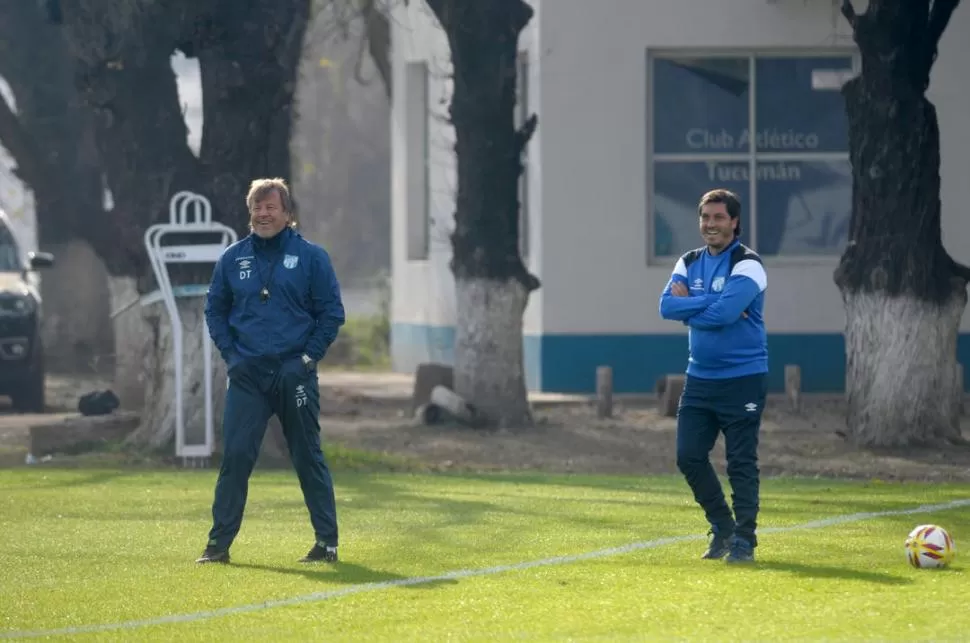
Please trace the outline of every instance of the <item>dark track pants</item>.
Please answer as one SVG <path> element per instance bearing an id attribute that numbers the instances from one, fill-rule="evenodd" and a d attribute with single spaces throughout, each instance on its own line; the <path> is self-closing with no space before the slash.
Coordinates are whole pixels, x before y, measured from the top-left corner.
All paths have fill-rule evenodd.
<path id="1" fill-rule="evenodd" d="M 677 464 L 712 527 L 720 534 L 734 533 L 756 546 L 756 530 L 759 507 L 759 472 L 757 451 L 761 419 L 766 396 L 767 377 L 763 374 L 720 380 L 704 379 L 688 376 L 678 411 L 677 434 Z M 721 431 L 724 435 L 728 477 L 732 488 L 733 515 L 727 503 L 719 480 L 711 464 L 709 456 Z"/>
<path id="2" fill-rule="evenodd" d="M 296 470 L 317 542 L 326 545 L 338 545 L 338 534 L 334 492 L 332 478 L 321 451 L 319 418 L 320 402 L 316 373 L 306 371 L 300 359 L 283 362 L 271 359 L 249 360 L 231 371 L 223 424 L 223 458 L 216 486 L 212 510 L 213 526 L 209 535 L 209 544 L 224 549 L 229 548 L 239 531 L 248 494 L 248 482 L 257 459 L 269 419 L 275 413 L 280 420 L 290 456 Z"/>

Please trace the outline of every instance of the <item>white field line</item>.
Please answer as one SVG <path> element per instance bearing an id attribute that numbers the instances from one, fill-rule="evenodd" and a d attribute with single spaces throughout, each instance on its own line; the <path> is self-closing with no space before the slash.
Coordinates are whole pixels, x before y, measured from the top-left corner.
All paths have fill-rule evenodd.
<path id="1" fill-rule="evenodd" d="M 30 638 L 103 632 L 117 630 L 128 630 L 158 625 L 184 623 L 328 600 L 358 593 L 451 580 L 493 575 L 541 567 L 566 564 L 608 557 L 690 541 L 705 540 L 708 536 L 696 534 L 656 539 L 578 554 L 555 557 L 472 570 L 456 570 L 433 576 L 414 577 L 396 580 L 364 583 L 331 590 L 257 603 L 182 614 L 176 614 L 115 623 L 98 624 L 42 630 L 0 632 L 0 639 Z M 883 517 L 938 512 L 970 505 L 970 498 L 906 509 L 858 513 L 831 517 L 791 526 L 759 529 L 758 534 L 782 533 L 823 528 Z"/>

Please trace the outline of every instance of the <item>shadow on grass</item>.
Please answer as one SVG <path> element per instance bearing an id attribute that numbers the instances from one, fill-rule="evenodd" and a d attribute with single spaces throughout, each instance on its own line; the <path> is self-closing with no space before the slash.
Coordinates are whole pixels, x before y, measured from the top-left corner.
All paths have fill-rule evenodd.
<path id="1" fill-rule="evenodd" d="M 851 580 L 886 585 L 907 585 L 913 583 L 911 579 L 886 573 L 859 570 L 850 568 L 819 565 L 810 565 L 798 563 L 778 561 L 757 561 L 752 568 L 761 571 L 785 572 L 795 576 L 818 579 Z"/>
<path id="2" fill-rule="evenodd" d="M 406 587 L 425 589 L 446 585 L 458 584 L 456 579 L 439 579 L 422 582 L 422 578 L 401 575 L 390 572 L 376 570 L 360 565 L 341 561 L 333 564 L 303 564 L 299 567 L 279 566 L 232 562 L 234 567 L 298 576 L 314 581 L 334 582 L 352 585 L 377 584 L 385 583 Z"/>
<path id="3" fill-rule="evenodd" d="M 664 491 L 652 492 L 642 500 L 627 501 L 584 497 L 545 495 L 530 497 L 522 494 L 520 490 L 503 495 L 495 492 L 503 478 L 492 480 L 486 477 L 481 480 L 490 484 L 486 487 L 443 488 L 432 485 L 399 484 L 395 478 L 362 476 L 344 479 L 338 486 L 341 494 L 353 497 L 353 507 L 357 510 L 398 512 L 404 507 L 427 514 L 430 518 L 422 524 L 409 526 L 411 536 L 428 543 L 440 543 L 449 541 L 448 528 L 481 524 L 499 515 L 523 518 L 530 522 L 538 520 L 561 521 L 567 516 L 572 525 L 598 529 L 627 527 L 629 522 L 628 513 L 584 515 L 584 505 L 631 507 L 643 506 L 646 501 L 656 505 L 663 501 L 672 510 L 680 508 L 685 502 L 683 492 Z M 273 501 L 273 509 L 301 510 L 305 505 L 301 497 L 294 496 L 284 501 Z M 565 493 L 572 494 L 584 485 L 573 483 Z M 522 529 L 518 521 L 497 529 Z M 470 480 L 462 476 L 448 476 L 453 480 Z"/>
<path id="4" fill-rule="evenodd" d="M 73 488 L 91 485 L 99 485 L 114 481 L 123 478 L 140 475 L 142 472 L 126 470 L 106 470 L 89 473 L 81 477 L 51 478 L 45 478 L 24 486 L 30 489 Z M 77 470 L 66 469 L 61 471 L 66 473 L 75 471 Z"/>

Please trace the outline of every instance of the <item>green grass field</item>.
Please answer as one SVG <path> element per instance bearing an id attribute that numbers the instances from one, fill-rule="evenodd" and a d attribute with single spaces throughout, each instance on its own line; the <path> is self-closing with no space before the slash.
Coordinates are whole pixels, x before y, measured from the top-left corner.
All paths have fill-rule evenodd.
<path id="1" fill-rule="evenodd" d="M 336 473 L 342 563 L 309 567 L 295 562 L 313 543 L 295 475 L 287 472 L 257 472 L 252 479 L 247 514 L 229 566 L 195 566 L 209 526 L 214 472 L 21 468 L 0 472 L 0 638 L 35 636 L 89 640 L 428 640 L 698 639 L 703 640 L 953 640 L 970 636 L 967 564 L 959 552 L 954 566 L 942 571 L 910 569 L 901 545 L 912 526 L 930 521 L 948 528 L 959 546 L 970 541 L 970 503 L 924 513 L 869 516 L 853 514 L 894 512 L 970 499 L 969 486 L 844 483 L 815 480 L 766 480 L 763 484 L 759 562 L 747 568 L 700 560 L 706 528 L 681 479 L 519 475 L 438 475 L 395 473 Z"/>

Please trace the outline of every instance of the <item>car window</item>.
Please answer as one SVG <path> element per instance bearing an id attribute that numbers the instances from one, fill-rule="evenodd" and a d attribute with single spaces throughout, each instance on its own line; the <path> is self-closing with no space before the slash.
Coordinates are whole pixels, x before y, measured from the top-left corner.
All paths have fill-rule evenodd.
<path id="1" fill-rule="evenodd" d="M 4 225 L 0 225 L 0 271 L 5 272 L 20 272 L 23 268 L 18 246 L 10 230 Z"/>

